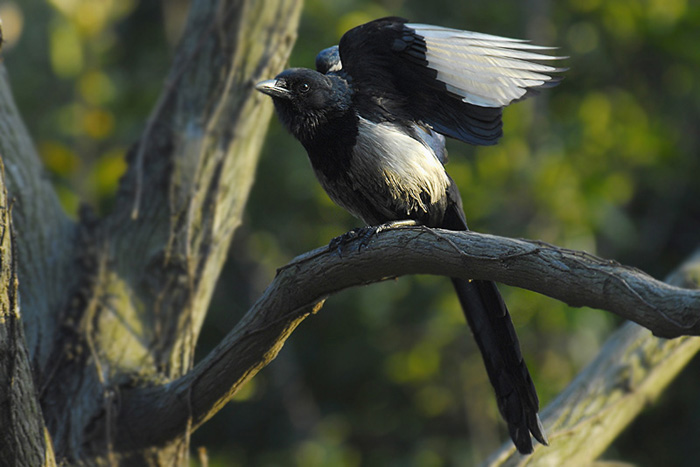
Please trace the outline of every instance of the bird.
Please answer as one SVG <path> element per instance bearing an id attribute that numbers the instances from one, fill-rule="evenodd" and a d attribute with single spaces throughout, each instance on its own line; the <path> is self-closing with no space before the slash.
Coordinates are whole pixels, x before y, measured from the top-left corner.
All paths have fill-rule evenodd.
<path id="1" fill-rule="evenodd" d="M 520 40 L 420 23 L 397 17 L 382 17 L 346 31 L 337 45 L 323 50 L 316 56 L 316 69 L 290 68 L 256 85 L 256 90 L 271 96 L 279 121 L 305 147 L 314 173 L 330 199 L 369 226 L 390 226 L 394 223 L 409 222 L 427 227 L 461 231 L 468 230 L 459 189 L 444 168 L 447 161 L 446 136 L 473 145 L 493 145 L 502 137 L 502 108 L 559 83 L 564 69 L 546 63 L 564 58 L 542 53 L 551 49 Z M 539 416 L 539 398 L 520 349 L 518 338 L 508 310 L 494 281 L 450 278 L 479 349 L 502 416 L 516 449 L 525 455 L 534 451 L 532 436 L 543 445 L 549 444 Z"/>

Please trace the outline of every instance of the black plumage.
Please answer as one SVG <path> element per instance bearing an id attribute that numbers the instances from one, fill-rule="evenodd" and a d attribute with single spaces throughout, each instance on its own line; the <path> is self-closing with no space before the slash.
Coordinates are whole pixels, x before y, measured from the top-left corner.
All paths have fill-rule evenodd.
<path id="1" fill-rule="evenodd" d="M 563 70 L 537 62 L 558 58 L 537 53 L 546 49 L 518 40 L 409 22 L 400 18 L 382 18 L 352 29 L 342 37 L 338 46 L 325 49 L 316 58 L 316 71 L 298 68 L 286 70 L 273 79 L 259 83 L 257 89 L 272 96 L 280 120 L 305 148 L 317 177 L 332 200 L 372 227 L 392 221 L 413 220 L 425 226 L 467 231 L 467 225 L 458 189 L 443 167 L 447 160 L 444 136 L 479 145 L 495 144 L 502 134 L 502 108 L 512 102 L 524 98 L 538 88 L 554 85 L 559 81 L 549 75 Z M 548 443 L 538 417 L 539 404 L 535 388 L 521 354 L 517 336 L 506 307 L 495 284 L 487 281 L 453 278 L 452 282 L 481 353 L 502 414 L 517 449 L 524 454 L 533 450 L 530 434 L 543 444 Z"/>

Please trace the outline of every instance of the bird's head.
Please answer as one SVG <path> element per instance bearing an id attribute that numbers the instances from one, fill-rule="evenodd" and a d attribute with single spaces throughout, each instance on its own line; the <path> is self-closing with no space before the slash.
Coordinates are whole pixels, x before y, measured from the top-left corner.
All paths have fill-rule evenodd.
<path id="1" fill-rule="evenodd" d="M 271 96 L 280 119 L 292 134 L 302 141 L 313 136 L 320 126 L 332 119 L 343 114 L 350 108 L 351 98 L 351 91 L 346 81 L 335 75 L 325 75 L 309 69 L 299 68 L 293 68 L 284 71 L 271 80 L 263 81 L 256 85 L 257 90 Z"/>

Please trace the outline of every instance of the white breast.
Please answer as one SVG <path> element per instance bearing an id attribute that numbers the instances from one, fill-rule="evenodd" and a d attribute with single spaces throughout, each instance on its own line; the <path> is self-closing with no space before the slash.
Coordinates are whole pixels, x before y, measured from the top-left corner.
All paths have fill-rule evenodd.
<path id="1" fill-rule="evenodd" d="M 449 181 L 443 166 L 431 149 L 408 135 L 396 125 L 388 122 L 375 124 L 359 116 L 359 127 L 357 141 L 352 162 L 353 185 L 358 189 L 387 194 L 397 205 L 403 207 L 409 213 L 418 210 L 428 211 L 428 204 L 436 203 L 444 197 Z"/>

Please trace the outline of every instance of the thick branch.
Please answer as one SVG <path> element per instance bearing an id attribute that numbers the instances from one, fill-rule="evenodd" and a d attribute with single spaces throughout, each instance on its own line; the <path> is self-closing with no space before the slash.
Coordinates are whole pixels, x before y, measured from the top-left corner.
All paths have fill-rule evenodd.
<path id="1" fill-rule="evenodd" d="M 129 156 L 129 169 L 122 182 L 114 211 L 99 228 L 96 236 L 101 259 L 111 271 L 105 272 L 104 295 L 98 301 L 119 301 L 117 322 L 127 322 L 130 330 L 141 329 L 141 334 L 130 337 L 134 348 L 147 342 L 148 348 L 132 360 L 149 359 L 169 377 L 179 376 L 189 368 L 194 346 L 233 233 L 240 222 L 273 106 L 253 88 L 256 81 L 276 74 L 286 61 L 294 41 L 301 0 L 197 0 L 192 3 L 187 25 L 160 100 L 150 117 L 141 140 Z M 112 360 L 122 353 L 124 342 L 115 342 L 113 335 L 114 317 L 107 309 L 98 319 L 95 341 L 98 350 Z"/>
<path id="2" fill-rule="evenodd" d="M 32 376 L 29 355 L 26 346 L 19 310 L 18 281 L 16 271 L 16 254 L 14 250 L 14 237 L 11 224 L 11 213 L 4 181 L 4 167 L 0 159 L 0 423 L 0 466 L 47 466 L 56 465 L 50 441 L 48 437 Z"/>
<path id="3" fill-rule="evenodd" d="M 32 359 L 40 368 L 49 363 L 57 334 L 58 318 L 57 310 L 62 309 L 67 299 L 67 292 L 75 283 L 75 276 L 65 272 L 73 264 L 75 225 L 65 214 L 37 153 L 13 99 L 5 68 L 0 63 L 0 156 L 3 160 L 7 182 L 7 190 L 13 203 L 13 220 L 18 239 L 17 248 L 21 260 L 18 264 L 27 345 Z"/>
<path id="4" fill-rule="evenodd" d="M 118 445 L 135 447 L 161 444 L 184 430 L 190 415 L 193 428 L 199 426 L 221 408 L 243 384 L 274 358 L 288 336 L 311 311 L 310 307 L 321 302 L 327 296 L 343 289 L 408 274 L 431 274 L 493 280 L 539 292 L 577 306 L 585 305 L 605 309 L 649 327 L 659 334 L 669 336 L 699 333 L 700 291 L 683 289 L 662 283 L 637 270 L 580 252 L 566 250 L 537 242 L 516 240 L 471 232 L 462 233 L 422 228 L 412 228 L 382 232 L 359 250 L 357 242 L 345 246 L 342 255 L 325 247 L 303 255 L 281 270 L 264 294 L 223 342 L 188 374 L 168 385 L 131 391 L 123 394 L 119 419 L 120 433 L 130 433 L 130 437 L 117 440 Z"/>

